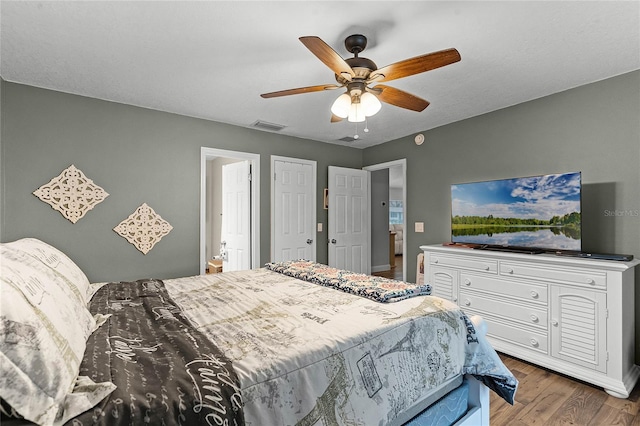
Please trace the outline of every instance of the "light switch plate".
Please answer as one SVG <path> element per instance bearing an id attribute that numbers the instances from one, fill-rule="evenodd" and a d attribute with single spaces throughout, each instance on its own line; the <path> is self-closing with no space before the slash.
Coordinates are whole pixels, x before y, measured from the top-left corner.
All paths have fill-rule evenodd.
<path id="1" fill-rule="evenodd" d="M 317 232 L 322 232 L 323 230 L 323 223 L 317 223 Z"/>
<path id="2" fill-rule="evenodd" d="M 424 223 L 422 222 L 415 222 L 415 231 L 416 233 L 420 233 L 424 232 Z"/>

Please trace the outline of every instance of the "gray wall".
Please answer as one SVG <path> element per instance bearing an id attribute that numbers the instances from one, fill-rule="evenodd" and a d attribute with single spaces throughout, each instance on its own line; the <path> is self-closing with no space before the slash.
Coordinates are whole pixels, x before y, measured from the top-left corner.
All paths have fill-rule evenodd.
<path id="1" fill-rule="evenodd" d="M 0 241 L 7 241 L 26 236 L 37 236 L 70 251 L 93 280 L 108 279 L 113 264 L 126 264 L 119 278 L 162 273 L 164 277 L 198 273 L 199 207 L 199 160 L 201 146 L 261 154 L 261 204 L 261 255 L 263 263 L 269 260 L 270 223 L 269 218 L 269 154 L 318 160 L 318 195 L 327 184 L 327 165 L 358 167 L 407 158 L 407 170 L 407 281 L 415 280 L 415 259 L 420 245 L 449 241 L 450 183 L 578 170 L 583 172 L 584 249 L 592 251 L 630 253 L 640 256 L 640 217 L 627 215 L 605 215 L 607 211 L 632 211 L 640 209 L 640 135 L 640 70 L 627 74 L 424 132 L 427 141 L 421 146 L 413 144 L 413 135 L 363 150 L 324 144 L 320 150 L 315 142 L 207 121 L 4 82 L 0 80 L 2 119 L 2 190 L 0 198 Z M 112 195 L 74 225 L 33 196 L 32 192 L 72 163 Z M 145 201 L 176 228 L 145 256 L 110 230 Z M 326 233 L 317 236 L 318 261 L 327 261 Z M 318 199 L 317 220 L 326 224 L 327 212 Z M 425 221 L 425 234 L 415 234 L 412 223 Z"/>
<path id="2" fill-rule="evenodd" d="M 136 279 L 146 277 L 167 278 L 199 274 L 200 147 L 208 147 L 261 154 L 261 264 L 269 260 L 270 245 L 269 176 L 271 154 L 318 161 L 318 198 L 327 184 L 327 166 L 332 165 L 357 168 L 362 166 L 362 150 L 317 142 L 88 98 L 1 81 L 2 136 L 1 151 L 0 241 L 6 242 L 25 237 L 39 238 L 63 250 L 85 271 L 91 281 Z M 74 225 L 31 193 L 72 163 L 111 195 Z M 119 222 L 127 217 L 144 201 L 174 227 L 146 256 L 112 230 Z M 324 223 L 324 232 L 317 236 L 317 259 L 322 262 L 327 262 L 326 226 L 327 214 L 320 197 L 317 201 L 317 220 Z"/>
<path id="3" fill-rule="evenodd" d="M 581 170 L 583 185 L 583 249 L 587 251 L 629 253 L 640 257 L 640 216 L 634 213 L 640 211 L 640 70 L 448 125 L 424 132 L 425 142 L 420 146 L 414 145 L 414 135 L 366 149 L 364 153 L 364 166 L 381 163 L 401 158 L 407 158 L 407 205 L 405 211 L 407 222 L 407 281 L 415 280 L 416 258 L 420 245 L 441 243 L 450 240 L 450 185 L 456 183 Z M 425 223 L 425 233 L 415 233 L 413 224 L 419 220 Z M 632 213 L 621 217 L 609 214 L 614 211 Z"/>
<path id="4" fill-rule="evenodd" d="M 640 70 L 424 132 L 425 142 L 420 146 L 414 145 L 413 135 L 365 150 L 364 166 L 403 158 L 407 158 L 407 204 L 404 209 L 408 224 L 404 236 L 407 240 L 407 280 L 413 282 L 415 278 L 416 260 L 420 245 L 441 243 L 450 240 L 450 185 L 455 183 L 571 171 L 581 171 L 583 184 L 583 250 L 604 253 L 628 253 L 640 258 L 640 140 Z M 640 309 L 636 309 L 636 358 L 640 360 Z M 640 268 L 636 268 L 636 306 L 640 308 Z M 425 233 L 415 233 L 413 224 L 417 221 L 425 222 Z"/>

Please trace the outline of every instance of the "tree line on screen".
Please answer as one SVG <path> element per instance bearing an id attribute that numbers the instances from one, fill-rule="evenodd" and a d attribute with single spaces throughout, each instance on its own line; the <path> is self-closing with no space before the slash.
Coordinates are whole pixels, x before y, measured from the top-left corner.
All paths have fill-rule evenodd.
<path id="1" fill-rule="evenodd" d="M 562 216 L 554 216 L 549 220 L 545 220 L 529 218 L 508 218 L 494 217 L 493 215 L 485 216 L 461 216 L 457 215 L 452 217 L 452 226 L 457 227 L 467 227 L 490 226 L 500 227 L 503 226 L 544 226 L 559 227 L 580 228 L 581 216 L 580 212 L 573 212 Z"/>
<path id="2" fill-rule="evenodd" d="M 536 231 L 545 230 L 549 231 L 555 235 L 562 235 L 575 240 L 581 239 L 581 228 L 578 226 L 517 226 L 479 225 L 459 225 L 455 226 L 452 226 L 452 237 L 461 237 L 485 235 L 491 237 L 497 234 L 501 234 L 518 233 L 524 231 Z"/>

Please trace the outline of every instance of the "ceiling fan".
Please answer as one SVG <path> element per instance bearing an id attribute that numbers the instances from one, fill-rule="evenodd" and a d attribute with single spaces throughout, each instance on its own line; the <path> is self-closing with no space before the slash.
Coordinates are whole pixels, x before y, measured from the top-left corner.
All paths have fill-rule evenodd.
<path id="1" fill-rule="evenodd" d="M 429 104 L 429 102 L 407 92 L 379 83 L 406 77 L 428 71 L 460 61 L 461 59 L 459 52 L 453 48 L 443 50 L 415 57 L 378 68 L 372 60 L 358 56 L 366 47 L 367 39 L 364 35 L 354 34 L 345 38 L 345 47 L 355 57 L 344 59 L 324 41 L 315 36 L 306 36 L 298 38 L 308 49 L 335 73 L 335 78 L 338 84 L 325 84 L 285 90 L 261 94 L 262 98 L 270 98 L 335 89 L 346 87 L 346 93 L 337 98 L 332 107 L 332 123 L 346 118 L 350 121 L 364 121 L 365 117 L 377 113 L 381 106 L 380 101 L 403 108 L 419 112 L 424 110 Z M 369 85 L 375 82 L 375 86 Z"/>

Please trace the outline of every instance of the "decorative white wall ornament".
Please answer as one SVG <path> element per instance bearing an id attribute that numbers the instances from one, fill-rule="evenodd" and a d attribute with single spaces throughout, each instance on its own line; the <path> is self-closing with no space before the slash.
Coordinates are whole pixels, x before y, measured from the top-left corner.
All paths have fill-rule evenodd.
<path id="1" fill-rule="evenodd" d="M 162 237 L 166 235 L 174 228 L 166 221 L 144 202 L 136 211 L 114 228 L 114 231 L 126 239 L 145 255 L 159 242 Z"/>
<path id="2" fill-rule="evenodd" d="M 48 183 L 42 186 L 33 192 L 34 195 L 60 213 L 74 224 L 96 205 L 103 201 L 109 195 L 104 189 L 97 185 L 90 179 L 86 177 L 82 171 L 71 165 Z"/>

